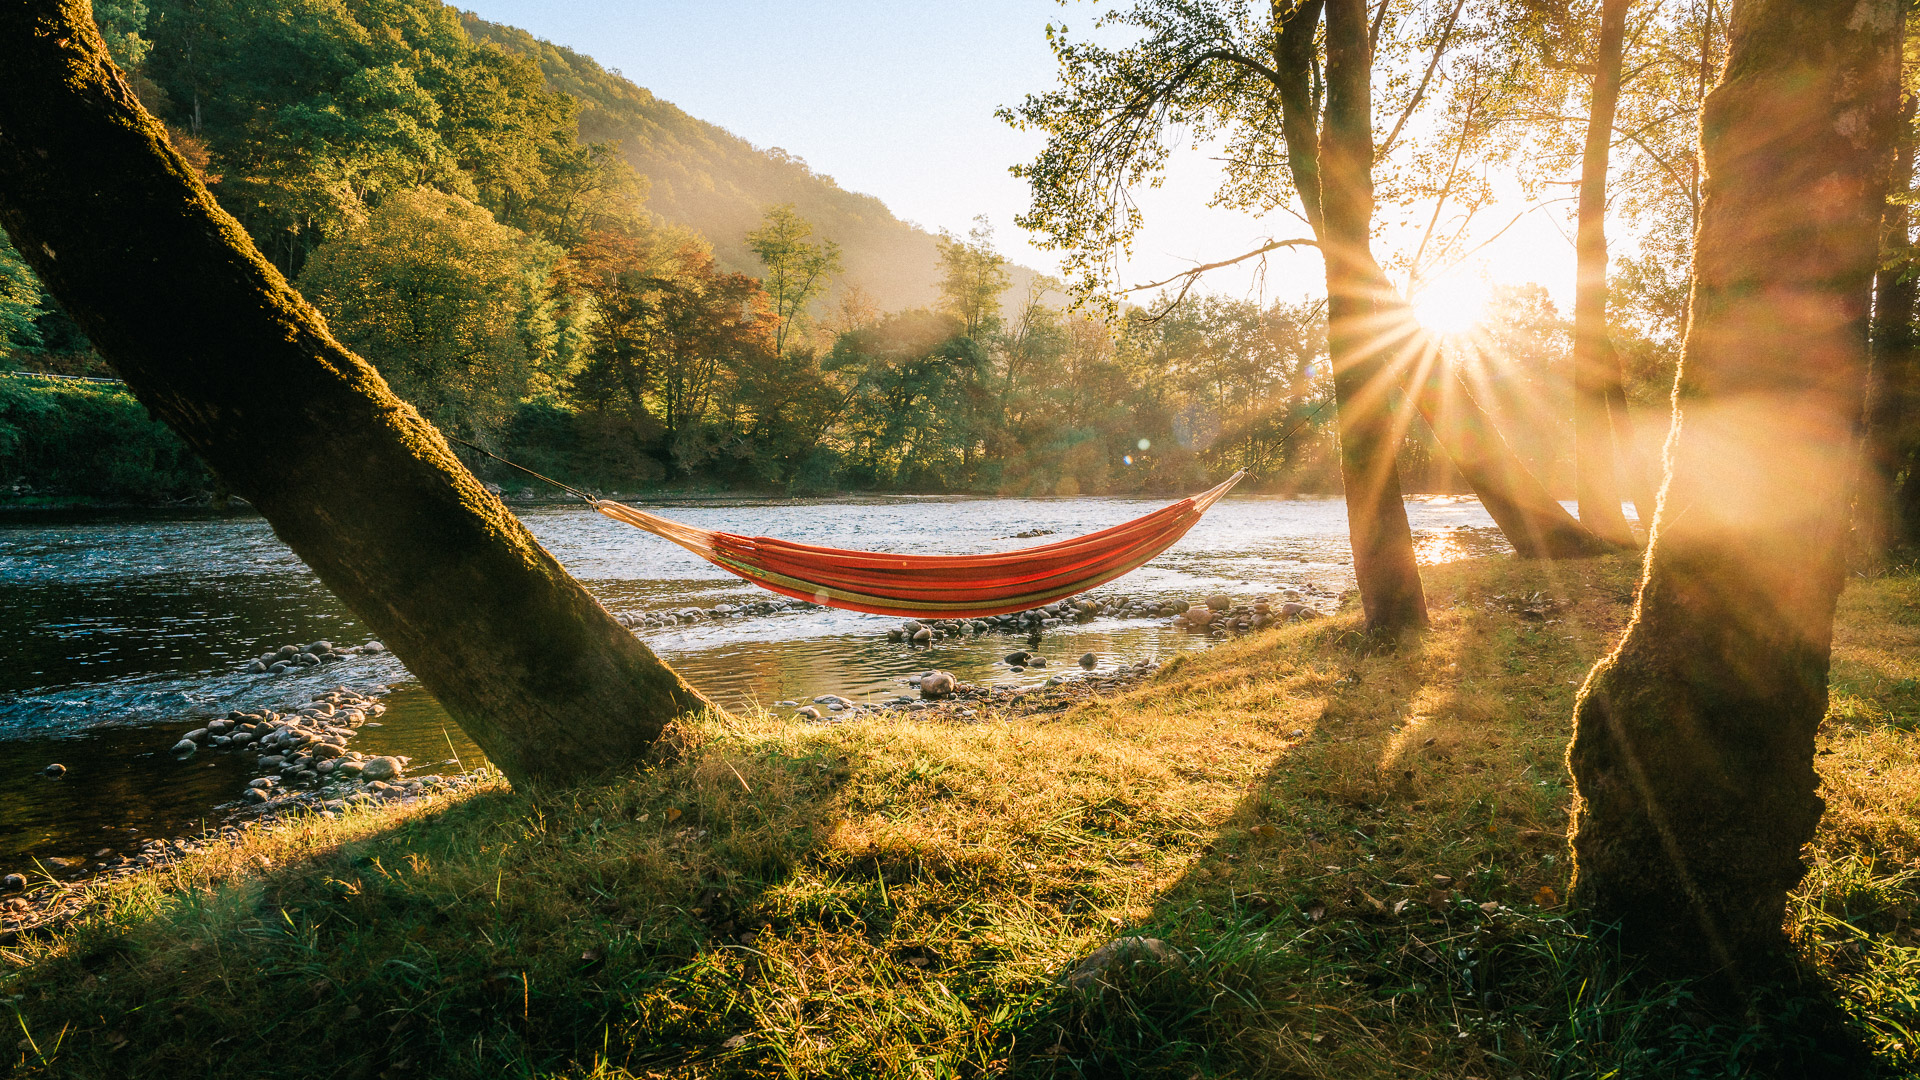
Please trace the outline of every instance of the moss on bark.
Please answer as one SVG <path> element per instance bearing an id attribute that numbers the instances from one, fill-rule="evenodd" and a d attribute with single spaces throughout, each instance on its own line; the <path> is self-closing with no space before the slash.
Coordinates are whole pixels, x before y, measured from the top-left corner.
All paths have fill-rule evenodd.
<path id="1" fill-rule="evenodd" d="M 0 226 L 142 402 L 184 439 L 232 491 L 250 500 L 320 579 L 377 633 L 511 779 L 569 779 L 639 759 L 672 719 L 708 704 L 609 615 L 460 464 L 436 430 L 391 392 L 374 369 L 333 340 L 318 314 L 263 260 L 237 222 L 219 208 L 108 59 L 87 5 L 79 0 L 27 0 L 0 8 Z"/>

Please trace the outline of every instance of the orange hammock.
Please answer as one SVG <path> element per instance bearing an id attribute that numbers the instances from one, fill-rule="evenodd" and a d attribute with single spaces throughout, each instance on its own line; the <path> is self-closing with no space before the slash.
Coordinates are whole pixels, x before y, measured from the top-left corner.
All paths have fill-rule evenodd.
<path id="1" fill-rule="evenodd" d="M 691 527 L 609 500 L 593 500 L 593 508 L 602 514 L 672 541 L 730 572 L 773 592 L 833 607 L 882 615 L 941 618 L 972 618 L 1028 610 L 1095 587 L 1137 569 L 1183 537 L 1245 474 L 1242 470 L 1214 488 L 1127 523 L 1073 539 L 1001 553 L 953 556 L 908 555 L 845 550 L 793 543 L 768 537 L 749 537 Z"/>

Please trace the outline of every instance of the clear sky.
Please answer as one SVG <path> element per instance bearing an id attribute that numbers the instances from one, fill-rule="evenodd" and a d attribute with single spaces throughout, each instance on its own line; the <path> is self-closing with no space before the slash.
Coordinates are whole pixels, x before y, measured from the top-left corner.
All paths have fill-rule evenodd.
<path id="1" fill-rule="evenodd" d="M 701 0 L 694 3 L 646 0 L 477 0 L 474 12 L 587 54 L 696 116 L 764 147 L 782 147 L 848 189 L 878 196 L 902 219 L 964 234 L 976 215 L 987 215 L 1003 252 L 1025 265 L 1052 271 L 1057 258 L 1030 246 L 1012 218 L 1026 207 L 1026 186 L 1008 175 L 1007 166 L 1033 158 L 1039 137 L 1014 131 L 992 116 L 995 109 L 1054 84 L 1054 64 L 1043 33 L 1048 21 L 1085 31 L 1093 21 L 1093 5 L 1049 0 L 971 0 L 967 2 Z M 1247 250 L 1265 238 L 1303 236 L 1305 228 L 1289 216 L 1264 219 L 1204 208 L 1214 184 L 1214 168 L 1202 153 L 1179 154 L 1163 189 L 1135 193 L 1147 216 L 1147 229 L 1137 244 L 1128 277 L 1141 283 Z M 1485 252 L 1495 281 L 1540 281 L 1562 298 L 1571 293 L 1572 247 L 1543 214 L 1536 212 Z M 1275 255 L 1263 282 L 1244 272 L 1221 274 L 1208 283 L 1217 291 L 1291 299 L 1324 291 L 1318 256 L 1305 250 Z M 1484 215 L 1488 235 L 1518 212 L 1516 206 Z"/>

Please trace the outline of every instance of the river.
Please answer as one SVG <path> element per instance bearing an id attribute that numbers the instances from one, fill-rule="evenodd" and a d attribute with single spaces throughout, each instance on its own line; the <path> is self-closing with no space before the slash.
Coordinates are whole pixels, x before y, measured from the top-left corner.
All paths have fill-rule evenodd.
<path id="1" fill-rule="evenodd" d="M 277 675 L 245 675 L 245 665 L 266 649 L 318 640 L 357 646 L 371 636 L 256 516 L 116 514 L 0 519 L 0 872 L 35 872 L 35 859 L 71 857 L 198 829 L 215 804 L 232 800 L 250 777 L 246 754 L 175 760 L 166 750 L 180 733 L 232 708 L 294 708 L 329 687 L 392 687 L 387 715 L 353 742 L 356 750 L 413 757 L 415 772 L 468 770 L 485 759 L 389 652 Z M 1026 641 L 1000 634 L 953 638 L 920 649 L 886 638 L 900 620 L 822 608 L 642 630 L 642 638 L 698 688 L 726 706 L 808 700 L 829 693 L 866 701 L 899 694 L 911 674 L 942 667 L 968 683 L 1039 683 L 1089 651 L 1108 665 L 1206 647 L 1211 639 L 1155 619 L 1099 619 L 1049 630 L 1039 651 L 1057 666 L 1033 670 L 1010 669 L 999 658 Z M 972 553 L 1046 543 L 1120 523 L 1163 505 L 1164 500 L 1103 498 L 1005 500 L 895 497 L 856 500 L 645 504 L 649 509 L 700 526 L 832 546 L 908 552 Z M 1167 553 L 1096 594 L 1186 600 L 1222 591 L 1244 598 L 1295 588 L 1323 610 L 1352 582 L 1343 504 L 1336 499 L 1250 496 L 1225 499 Z M 578 507 L 541 506 L 518 511 L 538 539 L 616 615 L 737 603 L 767 595 L 676 546 Z M 1475 499 L 1426 496 L 1407 502 L 1422 563 L 1507 549 Z M 68 767 L 59 781 L 41 775 L 55 761 Z"/>

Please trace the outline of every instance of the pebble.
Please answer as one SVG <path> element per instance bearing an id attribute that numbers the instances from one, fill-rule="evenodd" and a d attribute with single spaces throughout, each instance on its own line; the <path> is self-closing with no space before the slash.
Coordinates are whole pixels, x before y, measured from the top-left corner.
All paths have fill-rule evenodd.
<path id="1" fill-rule="evenodd" d="M 59 778 L 64 776 L 67 771 L 67 767 L 59 763 L 54 763 L 45 767 L 42 771 L 43 775 L 50 778 Z"/>
<path id="2" fill-rule="evenodd" d="M 1092 651 L 1080 656 L 1079 663 L 1083 668 L 1092 669 L 1096 667 L 1098 662 L 1096 655 Z"/>
<path id="3" fill-rule="evenodd" d="M 11 892 L 24 890 L 27 885 L 27 879 L 22 874 L 12 873 L 0 878 L 0 891 Z"/>

